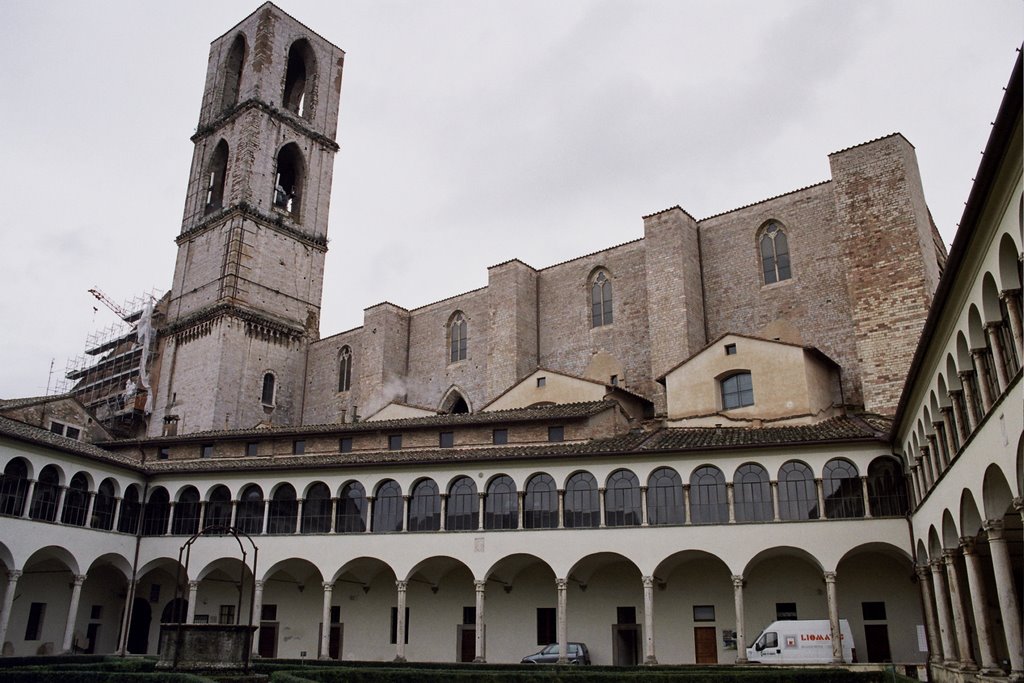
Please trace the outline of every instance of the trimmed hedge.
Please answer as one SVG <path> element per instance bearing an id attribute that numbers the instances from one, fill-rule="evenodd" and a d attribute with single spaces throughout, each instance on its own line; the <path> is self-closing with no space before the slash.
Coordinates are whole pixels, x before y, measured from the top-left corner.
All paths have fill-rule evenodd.
<path id="1" fill-rule="evenodd" d="M 86 683 L 112 681 L 116 683 L 212 683 L 212 679 L 190 674 L 163 672 L 141 673 L 127 673 L 87 670 L 52 670 L 4 669 L 2 675 L 4 683 L 66 683 L 70 681 Z"/>

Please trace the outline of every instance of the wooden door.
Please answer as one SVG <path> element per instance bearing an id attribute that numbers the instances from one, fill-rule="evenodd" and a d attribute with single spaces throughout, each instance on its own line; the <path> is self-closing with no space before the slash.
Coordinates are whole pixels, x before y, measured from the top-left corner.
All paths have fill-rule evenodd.
<path id="1" fill-rule="evenodd" d="M 330 659 L 336 660 L 340 659 L 340 655 L 343 635 L 343 624 L 339 623 L 330 624 L 329 647 L 328 655 Z"/>
<path id="2" fill-rule="evenodd" d="M 272 658 L 276 657 L 277 636 L 278 622 L 261 622 L 258 634 L 258 653 L 260 657 L 267 658 Z"/>
<path id="3" fill-rule="evenodd" d="M 460 640 L 459 647 L 459 662 L 473 662 L 476 656 L 475 649 L 475 627 L 467 626 L 464 625 L 459 627 L 459 636 Z"/>
<path id="4" fill-rule="evenodd" d="M 891 662 L 892 660 L 887 628 L 886 624 L 865 624 L 865 641 L 867 652 L 867 662 Z"/>
<path id="5" fill-rule="evenodd" d="M 716 627 L 694 627 L 695 659 L 696 663 L 701 664 L 717 664 L 717 631 Z"/>

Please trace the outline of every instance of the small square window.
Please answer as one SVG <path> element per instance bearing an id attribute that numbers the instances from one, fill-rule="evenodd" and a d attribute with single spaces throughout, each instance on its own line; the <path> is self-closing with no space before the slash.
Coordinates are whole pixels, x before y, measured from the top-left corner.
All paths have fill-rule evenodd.
<path id="1" fill-rule="evenodd" d="M 90 609 L 90 620 L 99 620 L 102 618 L 103 606 L 101 605 L 92 605 Z"/>
<path id="2" fill-rule="evenodd" d="M 170 449 L 167 447 L 160 447 L 158 450 L 158 460 L 165 460 L 169 459 L 169 455 Z"/>
<path id="3" fill-rule="evenodd" d="M 864 620 L 886 620 L 886 610 L 884 601 L 880 601 L 876 602 L 862 602 L 862 614 Z"/>
<path id="4" fill-rule="evenodd" d="M 454 432 L 441 432 L 439 436 L 439 446 L 442 448 L 452 448 L 454 445 Z"/>
<path id="5" fill-rule="evenodd" d="M 462 625 L 471 625 L 475 624 L 476 620 L 476 610 L 475 606 L 463 606 L 463 612 Z"/>
<path id="6" fill-rule="evenodd" d="M 776 603 L 776 620 L 797 620 L 797 608 L 796 603 L 790 602 L 785 603 Z"/>
<path id="7" fill-rule="evenodd" d="M 248 442 L 246 445 L 246 450 L 245 452 L 247 457 L 254 457 L 258 456 L 258 452 L 259 442 Z"/>
<path id="8" fill-rule="evenodd" d="M 353 441 L 351 437 L 344 437 L 339 440 L 339 451 L 342 453 L 348 453 L 352 451 Z"/>
<path id="9" fill-rule="evenodd" d="M 203 444 L 201 447 L 200 458 L 212 458 L 214 448 L 213 444 Z"/>
<path id="10" fill-rule="evenodd" d="M 402 448 L 402 437 L 401 433 L 396 435 L 388 435 L 388 450 L 398 450 Z"/>
<path id="11" fill-rule="evenodd" d="M 636 624 L 636 610 L 635 606 L 620 606 L 616 608 L 617 620 L 617 624 Z"/>
<path id="12" fill-rule="evenodd" d="M 714 605 L 693 605 L 693 620 L 696 622 L 711 622 L 715 621 L 715 609 Z"/>
<path id="13" fill-rule="evenodd" d="M 65 436 L 70 439 L 78 440 L 80 435 L 80 429 L 74 427 L 68 426 L 65 431 Z"/>
<path id="14" fill-rule="evenodd" d="M 548 442 L 560 442 L 564 440 L 564 426 L 550 426 L 548 429 Z"/>
<path id="15" fill-rule="evenodd" d="M 494 429 L 492 433 L 492 440 L 493 444 L 498 445 L 503 445 L 508 443 L 508 429 Z"/>
<path id="16" fill-rule="evenodd" d="M 726 356 L 727 355 L 736 355 L 737 351 L 735 343 L 731 343 L 724 346 Z"/>
<path id="17" fill-rule="evenodd" d="M 277 621 L 277 604 L 265 604 L 261 606 L 261 621 Z"/>
<path id="18" fill-rule="evenodd" d="M 536 380 L 536 386 L 539 387 L 544 387 L 546 384 L 546 377 L 538 377 Z"/>
<path id="19" fill-rule="evenodd" d="M 299 455 L 304 454 L 305 450 L 305 440 L 294 440 L 292 446 L 292 453 L 295 455 Z"/>
<path id="20" fill-rule="evenodd" d="M 63 423 L 52 421 L 50 427 L 50 431 L 55 434 L 64 435 L 65 426 Z"/>

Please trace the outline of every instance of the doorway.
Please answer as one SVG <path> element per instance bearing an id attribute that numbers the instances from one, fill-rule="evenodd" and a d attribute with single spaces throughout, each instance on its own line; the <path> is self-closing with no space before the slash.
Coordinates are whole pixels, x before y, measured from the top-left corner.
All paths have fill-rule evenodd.
<path id="1" fill-rule="evenodd" d="M 717 664 L 717 628 L 713 627 L 694 627 L 695 661 L 698 664 Z"/>
<path id="2" fill-rule="evenodd" d="M 887 628 L 887 624 L 865 624 L 864 627 L 868 662 L 891 662 L 892 660 Z"/>
<path id="3" fill-rule="evenodd" d="M 132 604 L 131 622 L 129 628 L 126 650 L 132 654 L 147 654 L 148 648 L 150 623 L 152 614 L 150 604 L 146 600 L 136 597 Z"/>
<path id="4" fill-rule="evenodd" d="M 258 656 L 265 658 L 274 658 L 277 654 L 277 644 L 278 622 L 265 622 L 261 621 L 259 626 L 258 645 Z"/>
<path id="5" fill-rule="evenodd" d="M 612 633 L 613 666 L 637 666 L 640 662 L 640 627 L 636 624 L 612 624 Z"/>
<path id="6" fill-rule="evenodd" d="M 458 662 L 473 662 L 476 656 L 475 649 L 475 625 L 458 625 Z"/>

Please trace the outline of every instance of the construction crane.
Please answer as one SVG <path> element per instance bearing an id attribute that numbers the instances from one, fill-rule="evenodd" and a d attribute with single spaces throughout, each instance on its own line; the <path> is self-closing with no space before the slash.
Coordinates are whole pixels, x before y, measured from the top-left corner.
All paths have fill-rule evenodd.
<path id="1" fill-rule="evenodd" d="M 132 313 L 125 310 L 107 297 L 97 286 L 87 291 L 112 311 L 125 322 L 131 322 L 136 316 Z"/>

